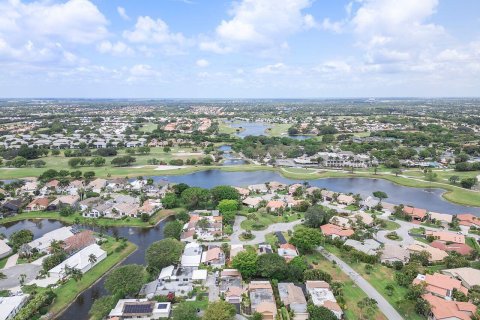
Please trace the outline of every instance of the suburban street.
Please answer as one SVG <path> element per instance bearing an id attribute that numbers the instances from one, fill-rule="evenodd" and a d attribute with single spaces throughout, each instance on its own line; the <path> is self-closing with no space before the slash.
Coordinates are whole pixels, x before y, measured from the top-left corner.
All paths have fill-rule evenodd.
<path id="1" fill-rule="evenodd" d="M 399 320 L 403 318 L 390 304 L 376 289 L 355 271 L 346 263 L 342 260 L 334 255 L 326 251 L 323 247 L 320 247 L 316 250 L 321 253 L 324 257 L 330 261 L 335 261 L 341 270 L 349 276 L 356 285 L 360 288 L 371 298 L 376 300 L 379 308 L 384 315 L 390 320 Z"/>

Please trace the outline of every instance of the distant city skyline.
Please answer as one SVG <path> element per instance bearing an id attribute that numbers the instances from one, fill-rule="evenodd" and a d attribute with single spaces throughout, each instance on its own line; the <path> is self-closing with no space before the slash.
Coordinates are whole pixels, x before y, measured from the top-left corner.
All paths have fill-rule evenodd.
<path id="1" fill-rule="evenodd" d="M 245 98 L 301 98 L 404 97 L 479 97 L 480 79 L 480 4 L 479 0 L 337 0 L 247 0 L 225 1 L 185 0 L 108 0 L 52 0 L 44 1 L 0 0 L 0 97 L 103 98 L 222 98 L 226 99 Z"/>

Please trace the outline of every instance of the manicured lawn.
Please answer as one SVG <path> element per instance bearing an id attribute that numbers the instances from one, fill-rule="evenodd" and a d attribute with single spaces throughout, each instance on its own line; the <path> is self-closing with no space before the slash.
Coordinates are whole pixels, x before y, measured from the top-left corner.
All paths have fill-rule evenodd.
<path id="1" fill-rule="evenodd" d="M 241 227 L 245 230 L 262 230 L 266 229 L 270 225 L 276 223 L 285 222 L 289 222 L 294 221 L 299 219 L 299 215 L 295 212 L 291 213 L 286 213 L 282 216 L 277 216 L 265 212 L 264 209 L 260 209 L 260 211 L 254 213 L 258 220 L 250 219 L 250 218 L 245 220 L 241 223 Z M 300 214 L 300 218 L 302 218 L 302 214 Z"/>
<path id="2" fill-rule="evenodd" d="M 373 265 L 373 269 L 368 275 L 365 269 L 365 263 L 350 262 L 348 258 L 348 254 L 342 252 L 336 247 L 326 244 L 325 248 L 347 263 L 373 286 L 401 315 L 405 317 L 405 319 L 418 320 L 425 319 L 416 313 L 414 309 L 415 303 L 404 298 L 407 291 L 407 288 L 399 286 L 394 279 L 395 271 L 380 264 Z M 385 287 L 390 284 L 393 285 L 395 289 L 390 297 Z"/>
<path id="3" fill-rule="evenodd" d="M 269 136 L 288 136 L 288 128 L 292 127 L 291 126 L 290 124 L 271 124 L 271 129 L 267 129 L 265 133 Z"/>
<path id="4" fill-rule="evenodd" d="M 160 210 L 151 217 L 149 222 L 144 222 L 139 218 L 114 219 L 102 218 L 86 218 L 77 213 L 67 217 L 61 216 L 58 212 L 50 211 L 26 212 L 2 219 L 0 219 L 0 225 L 21 220 L 36 219 L 52 219 L 61 221 L 66 223 L 73 224 L 77 222 L 80 224 L 84 224 L 98 226 L 121 226 L 144 227 L 152 227 L 162 219 L 168 216 L 176 213 L 179 209 L 174 209 L 172 210 Z"/>
<path id="5" fill-rule="evenodd" d="M 307 256 L 307 260 L 316 268 L 320 269 L 331 275 L 334 281 L 341 282 L 343 285 L 343 289 L 345 300 L 345 319 L 349 320 L 358 319 L 361 313 L 361 309 L 356 304 L 367 296 L 359 287 L 355 285 L 351 279 L 342 271 L 338 267 L 327 260 L 319 253 L 315 253 Z M 373 319 L 379 320 L 387 318 L 378 309 Z"/>
<path id="6" fill-rule="evenodd" d="M 397 223 L 393 221 L 389 220 L 384 220 L 386 224 L 386 226 L 385 230 L 389 230 L 391 231 L 396 230 L 400 228 L 400 225 Z"/>
<path id="7" fill-rule="evenodd" d="M 78 295 L 92 285 L 107 272 L 114 267 L 114 266 L 127 257 L 136 250 L 136 246 L 132 243 L 128 242 L 126 248 L 119 252 L 114 250 L 121 245 L 121 242 L 116 242 L 113 238 L 109 237 L 108 241 L 101 246 L 108 254 L 108 256 L 94 267 L 83 275 L 82 279 L 78 282 L 73 279 L 68 280 L 65 284 L 54 290 L 57 295 L 53 303 L 50 307 L 49 310 L 53 315 L 58 314 L 66 308 L 67 308 L 69 304 L 73 302 Z"/>
<path id="8" fill-rule="evenodd" d="M 8 256 L 1 259 L 0 260 L 0 269 L 3 269 L 5 265 L 8 260 L 8 259 L 11 255 Z"/>

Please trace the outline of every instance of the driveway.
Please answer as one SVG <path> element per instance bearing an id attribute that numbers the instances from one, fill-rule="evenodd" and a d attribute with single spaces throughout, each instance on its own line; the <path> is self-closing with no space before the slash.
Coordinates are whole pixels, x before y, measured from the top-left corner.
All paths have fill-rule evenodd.
<path id="1" fill-rule="evenodd" d="M 326 251 L 323 247 L 320 247 L 316 250 L 321 253 L 324 257 L 330 261 L 335 261 L 341 270 L 351 278 L 353 282 L 367 294 L 367 296 L 377 301 L 380 311 L 390 320 L 399 320 L 403 319 L 401 316 L 390 304 L 377 290 L 355 271 L 342 260 L 334 255 Z"/>
<path id="2" fill-rule="evenodd" d="M 19 265 L 13 266 L 9 268 L 3 269 L 1 272 L 6 275 L 7 279 L 0 280 L 0 290 L 4 290 L 14 288 L 20 286 L 20 275 L 24 274 L 26 275 L 25 280 L 25 284 L 26 284 L 35 279 L 38 273 L 42 267 L 38 265 L 28 264 L 21 264 Z"/>
<path id="3" fill-rule="evenodd" d="M 208 275 L 206 282 L 206 286 L 208 289 L 209 298 L 209 302 L 214 302 L 219 300 L 219 288 L 216 284 L 216 280 L 215 273 Z"/>

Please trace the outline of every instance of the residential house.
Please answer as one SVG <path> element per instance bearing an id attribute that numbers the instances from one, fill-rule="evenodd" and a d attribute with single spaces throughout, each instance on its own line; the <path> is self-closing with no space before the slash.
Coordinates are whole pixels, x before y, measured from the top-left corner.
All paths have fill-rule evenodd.
<path id="1" fill-rule="evenodd" d="M 430 262 L 437 262 L 442 260 L 449 255 L 448 254 L 448 253 L 440 249 L 436 248 L 433 247 L 427 244 L 417 241 L 415 241 L 414 244 L 409 245 L 407 248 L 410 253 L 419 253 L 424 251 L 428 252 L 430 256 L 429 259 Z"/>
<path id="2" fill-rule="evenodd" d="M 67 268 L 77 268 L 80 272 L 85 273 L 88 271 L 101 261 L 107 257 L 107 252 L 103 250 L 100 246 L 96 244 L 92 244 L 84 248 L 73 255 L 58 265 L 51 269 L 49 271 L 50 276 L 60 279 L 64 278 L 67 274 Z"/>
<path id="3" fill-rule="evenodd" d="M 435 222 L 439 221 L 441 223 L 445 225 L 451 223 L 453 218 L 453 215 L 449 214 L 445 214 L 433 212 L 429 212 L 428 215 L 431 222 Z"/>
<path id="4" fill-rule="evenodd" d="M 374 219 L 371 215 L 364 212 L 358 212 L 351 216 L 351 219 L 355 221 L 357 223 L 361 222 L 367 226 L 372 226 L 374 221 Z"/>
<path id="5" fill-rule="evenodd" d="M 5 320 L 13 320 L 22 307 L 28 302 L 30 296 L 27 294 L 22 294 L 20 295 L 11 296 L 5 297 L 0 297 L 0 319 Z"/>
<path id="6" fill-rule="evenodd" d="M 98 178 L 92 181 L 87 185 L 87 189 L 92 191 L 96 193 L 100 193 L 106 186 L 107 184 L 107 180 Z"/>
<path id="7" fill-rule="evenodd" d="M 62 227 L 49 232 L 45 234 L 41 237 L 32 241 L 25 245 L 22 251 L 28 251 L 32 249 L 36 249 L 42 252 L 47 252 L 50 246 L 53 241 L 63 241 L 70 237 L 74 235 L 72 227 Z"/>
<path id="8" fill-rule="evenodd" d="M 309 320 L 309 315 L 307 311 L 307 302 L 303 293 L 302 288 L 291 283 L 278 283 L 278 288 L 280 299 L 287 308 L 292 311 L 294 315 L 293 320 Z"/>
<path id="9" fill-rule="evenodd" d="M 267 188 L 266 184 L 252 184 L 254 185 L 250 185 L 247 187 L 251 192 L 260 193 L 266 193 L 268 192 L 268 188 Z"/>
<path id="10" fill-rule="evenodd" d="M 261 255 L 262 254 L 268 254 L 273 253 L 273 249 L 272 249 L 271 245 L 263 243 L 264 244 L 259 244 L 257 248 L 257 254 Z"/>
<path id="11" fill-rule="evenodd" d="M 415 221 L 424 221 L 427 215 L 427 211 L 424 209 L 417 208 L 408 206 L 405 206 L 403 209 L 404 214 L 408 215 L 409 216 Z"/>
<path id="12" fill-rule="evenodd" d="M 447 231 L 440 231 L 434 230 L 436 231 L 430 230 L 426 230 L 425 233 L 426 237 L 432 237 L 436 240 L 437 240 L 448 243 L 452 243 L 465 244 L 465 236 L 461 234 L 456 233 Z"/>
<path id="13" fill-rule="evenodd" d="M 338 304 L 334 295 L 328 283 L 324 281 L 306 281 L 306 289 L 309 296 L 312 302 L 316 306 L 322 306 L 328 309 L 333 312 L 338 319 L 342 319 L 343 315 L 343 312 L 341 308 Z"/>
<path id="14" fill-rule="evenodd" d="M 431 246 L 447 252 L 451 252 L 453 251 L 461 255 L 469 255 L 474 251 L 471 247 L 466 244 L 462 243 L 450 243 L 438 240 L 436 240 L 429 244 Z"/>
<path id="15" fill-rule="evenodd" d="M 335 197 L 335 193 L 331 191 L 325 190 L 321 190 L 321 194 L 324 200 L 327 201 L 332 201 Z"/>
<path id="16" fill-rule="evenodd" d="M 245 250 L 242 244 L 231 244 L 230 251 L 230 260 L 231 260 L 239 253 Z"/>
<path id="17" fill-rule="evenodd" d="M 410 253 L 407 249 L 402 246 L 398 244 L 387 244 L 389 243 L 385 244 L 381 254 L 380 259 L 381 263 L 392 264 L 395 262 L 399 262 L 406 263 L 408 262 L 410 257 Z"/>
<path id="18" fill-rule="evenodd" d="M 195 242 L 191 242 L 186 244 L 184 251 L 181 258 L 181 266 L 183 267 L 198 268 L 200 265 L 203 251 L 201 246 L 197 243 Z"/>
<path id="19" fill-rule="evenodd" d="M 267 210 L 270 210 L 270 212 L 278 212 L 286 208 L 287 206 L 287 205 L 284 201 L 276 200 L 272 200 L 268 202 L 266 206 Z"/>
<path id="20" fill-rule="evenodd" d="M 343 228 L 349 228 L 351 227 L 351 223 L 349 219 L 345 217 L 339 216 L 334 216 L 330 218 L 329 223 L 337 226 Z"/>
<path id="21" fill-rule="evenodd" d="M 340 204 L 349 205 L 351 205 L 355 203 L 355 198 L 353 196 L 342 194 L 338 195 L 338 196 L 336 201 Z"/>
<path id="22" fill-rule="evenodd" d="M 431 312 L 428 319 L 431 320 L 471 320 L 472 316 L 476 314 L 477 308 L 474 304 L 468 302 L 448 301 L 429 293 L 422 295 L 423 299 L 427 301 L 430 306 L 430 310 Z"/>
<path id="23" fill-rule="evenodd" d="M 293 184 L 288 187 L 288 192 L 291 196 L 292 195 L 296 192 L 298 188 L 302 189 L 305 187 L 301 184 L 295 183 L 297 184 Z"/>
<path id="24" fill-rule="evenodd" d="M 287 243 L 283 244 L 281 244 L 278 249 L 278 255 L 282 257 L 288 262 L 292 261 L 291 260 L 299 255 L 297 248 L 294 245 Z"/>
<path id="25" fill-rule="evenodd" d="M 65 206 L 68 206 L 76 209 L 80 206 L 78 204 L 80 199 L 78 195 L 64 195 L 56 198 L 56 199 L 49 203 L 48 208 L 48 210 L 56 210 L 60 209 Z"/>
<path id="26" fill-rule="evenodd" d="M 206 265 L 211 266 L 215 268 L 220 268 L 224 266 L 225 264 L 225 255 L 221 249 L 219 249 L 221 248 L 216 246 L 210 248 L 202 253 L 202 258 L 201 262 Z"/>
<path id="27" fill-rule="evenodd" d="M 333 224 L 325 224 L 320 227 L 323 234 L 328 237 L 345 239 L 353 235 L 354 231 L 351 229 L 347 228 L 343 228 Z"/>
<path id="28" fill-rule="evenodd" d="M 275 181 L 270 181 L 269 184 L 270 190 L 274 192 L 284 190 L 287 188 L 287 185 L 283 183 Z"/>
<path id="29" fill-rule="evenodd" d="M 90 230 L 85 230 L 76 234 L 63 240 L 62 248 L 64 249 L 67 254 L 72 254 L 81 250 L 86 247 L 96 243 L 96 240 L 92 231 Z"/>
<path id="30" fill-rule="evenodd" d="M 233 304 L 237 304 L 241 303 L 242 299 L 242 295 L 245 291 L 243 288 L 241 275 L 239 271 L 235 269 L 225 269 L 220 272 L 219 283 L 219 289 L 220 293 L 223 293 L 225 297 L 225 301 Z"/>
<path id="31" fill-rule="evenodd" d="M 169 318 L 171 311 L 171 302 L 162 302 L 150 301 L 147 299 L 120 299 L 117 303 L 114 309 L 112 309 L 108 316 L 108 319 L 116 319 L 120 320 L 129 319 L 154 319 Z"/>
<path id="32" fill-rule="evenodd" d="M 462 267 L 464 268 L 447 269 L 440 271 L 444 274 L 448 276 L 453 277 L 461 281 L 462 284 L 465 288 L 470 289 L 474 286 L 480 286 L 480 270 L 475 268 L 467 267 Z"/>
<path id="33" fill-rule="evenodd" d="M 250 300 L 251 304 L 251 314 L 257 312 L 261 314 L 263 320 L 275 320 L 277 313 L 277 307 L 276 307 L 274 295 L 272 287 L 269 281 L 251 281 L 248 287 Z"/>
<path id="34" fill-rule="evenodd" d="M 13 252 L 11 247 L 6 244 L 5 240 L 1 239 L 0 240 L 0 259 L 2 259 L 8 256 Z"/>
<path id="35" fill-rule="evenodd" d="M 3 216 L 6 216 L 16 214 L 21 210 L 22 205 L 22 201 L 19 199 L 10 199 L 3 203 L 3 204 L 0 209 L 1 212 Z"/>
<path id="36" fill-rule="evenodd" d="M 233 187 L 237 190 L 241 197 L 241 199 L 244 199 L 248 197 L 250 193 L 250 190 L 246 188 L 237 187 Z"/>
<path id="37" fill-rule="evenodd" d="M 40 197 L 42 198 L 36 198 L 31 201 L 25 208 L 25 211 L 43 211 L 47 209 L 49 203 L 49 199 L 44 197 Z"/>
<path id="38" fill-rule="evenodd" d="M 479 228 L 480 228 L 480 218 L 472 214 L 459 214 L 455 217 L 458 219 L 460 225 L 463 226 L 469 227 L 473 226 Z"/>
<path id="39" fill-rule="evenodd" d="M 246 197 L 246 198 L 242 200 L 242 204 L 243 204 L 249 207 L 250 208 L 258 208 L 263 199 L 260 197 Z"/>
<path id="40" fill-rule="evenodd" d="M 452 299 L 454 289 L 464 293 L 466 296 L 468 293 L 468 289 L 463 286 L 461 281 L 447 275 L 439 273 L 434 273 L 433 275 L 427 274 L 424 275 L 420 274 L 414 279 L 413 284 L 417 285 L 420 284 L 426 284 L 425 290 L 430 293 L 434 295 L 448 300 Z"/>
<path id="41" fill-rule="evenodd" d="M 373 239 L 366 239 L 362 241 L 352 240 L 353 239 L 349 239 L 343 244 L 349 246 L 358 251 L 360 251 L 368 255 L 372 255 L 372 256 L 376 255 L 381 245 L 380 243 Z"/>

